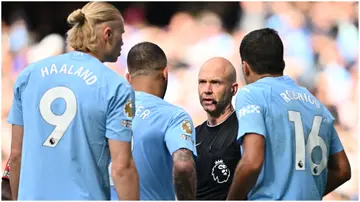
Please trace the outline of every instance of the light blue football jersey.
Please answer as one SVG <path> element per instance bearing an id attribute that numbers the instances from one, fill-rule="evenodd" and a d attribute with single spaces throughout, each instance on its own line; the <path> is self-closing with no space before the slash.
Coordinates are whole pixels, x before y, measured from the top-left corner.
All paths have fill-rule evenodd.
<path id="1" fill-rule="evenodd" d="M 184 148 L 192 151 L 194 156 L 197 156 L 195 144 L 196 137 L 192 120 L 188 114 L 182 109 L 171 104 L 156 96 L 143 92 L 135 91 L 135 100 L 136 110 L 133 122 L 133 157 L 139 174 L 140 190 L 140 200 L 175 200 L 175 195 L 173 181 L 173 165 L 172 154 L 179 149 Z M 118 200 L 117 195 L 114 187 L 112 187 L 111 196 L 112 200 Z"/>
<path id="2" fill-rule="evenodd" d="M 108 166 L 110 159 L 108 139 L 130 142 L 132 138 L 131 122 L 134 111 L 134 91 L 127 81 L 119 76 L 94 57 L 88 54 L 75 51 L 57 56 L 51 57 L 29 65 L 19 76 L 14 87 L 14 101 L 8 119 L 9 123 L 24 126 L 24 134 L 18 200 L 110 200 L 110 190 Z"/>
<path id="3" fill-rule="evenodd" d="M 265 156 L 264 163 L 256 184 L 248 195 L 248 200 L 321 200 L 325 191 L 327 179 L 327 163 L 329 156 L 343 150 L 342 144 L 334 127 L 334 118 L 330 113 L 308 90 L 295 84 L 295 83 L 289 76 L 284 76 L 275 78 L 269 77 L 263 78 L 253 83 L 242 88 L 239 92 L 236 98 L 236 111 L 239 123 L 238 140 L 241 143 L 243 136 L 247 133 L 256 133 L 265 137 Z"/>

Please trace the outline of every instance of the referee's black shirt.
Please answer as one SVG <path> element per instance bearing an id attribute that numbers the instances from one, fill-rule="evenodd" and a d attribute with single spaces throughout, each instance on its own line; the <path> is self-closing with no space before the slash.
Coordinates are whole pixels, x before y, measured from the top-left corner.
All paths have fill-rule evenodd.
<path id="1" fill-rule="evenodd" d="M 236 167 L 241 157 L 240 150 L 240 145 L 236 142 L 238 127 L 238 123 L 236 115 L 234 111 L 224 122 L 219 125 L 212 127 L 207 125 L 207 121 L 196 127 L 196 135 L 197 151 L 198 157 L 196 162 L 197 176 L 197 193 L 196 200 L 226 200 L 227 195 L 233 178 Z"/>

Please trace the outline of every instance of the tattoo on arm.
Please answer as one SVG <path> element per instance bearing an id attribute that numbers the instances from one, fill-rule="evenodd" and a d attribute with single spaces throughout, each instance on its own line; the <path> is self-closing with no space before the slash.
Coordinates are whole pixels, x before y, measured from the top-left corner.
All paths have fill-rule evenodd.
<path id="1" fill-rule="evenodd" d="M 183 162 L 194 162 L 193 160 L 193 156 L 191 151 L 187 149 L 180 149 L 176 151 L 173 156 L 174 162 L 178 161 Z"/>
<path id="2" fill-rule="evenodd" d="M 195 164 L 192 153 L 190 150 L 184 149 L 180 149 L 173 154 L 174 168 L 173 173 L 175 191 L 177 196 L 178 201 L 179 200 L 195 200 L 196 196 L 196 173 Z"/>

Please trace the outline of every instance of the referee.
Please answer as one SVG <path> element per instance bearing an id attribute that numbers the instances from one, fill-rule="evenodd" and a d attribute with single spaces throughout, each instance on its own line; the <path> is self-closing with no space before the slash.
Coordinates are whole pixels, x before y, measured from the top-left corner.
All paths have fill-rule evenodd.
<path id="1" fill-rule="evenodd" d="M 234 174 L 235 169 L 241 157 L 240 150 L 240 146 L 236 141 L 238 126 L 237 117 L 231 102 L 238 89 L 238 85 L 236 82 L 236 71 L 232 64 L 224 58 L 219 57 L 215 57 L 204 63 L 199 72 L 198 81 L 198 90 L 200 102 L 208 117 L 207 121 L 196 127 L 196 142 L 198 157 L 196 162 L 197 176 L 197 200 L 226 200 L 227 196 Z"/>

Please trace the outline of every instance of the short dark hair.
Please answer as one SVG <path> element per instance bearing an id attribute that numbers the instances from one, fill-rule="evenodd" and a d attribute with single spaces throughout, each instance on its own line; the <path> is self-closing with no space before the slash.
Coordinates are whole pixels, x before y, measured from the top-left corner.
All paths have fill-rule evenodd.
<path id="1" fill-rule="evenodd" d="M 264 28 L 262 29 L 254 30 L 246 35 L 243 39 L 240 45 L 240 54 L 242 61 L 246 61 L 251 67 L 254 72 L 258 74 L 276 74 L 283 73 L 285 67 L 285 63 L 283 58 L 284 50 L 282 41 L 279 36 L 276 30 L 268 28 Z"/>
<path id="2" fill-rule="evenodd" d="M 127 60 L 128 70 L 130 74 L 130 75 L 134 76 L 143 75 L 148 75 L 157 71 L 163 70 L 167 65 L 167 59 L 165 54 L 163 50 L 157 45 L 153 43 L 149 42 L 142 42 L 137 44 L 131 48 L 128 54 Z"/>

